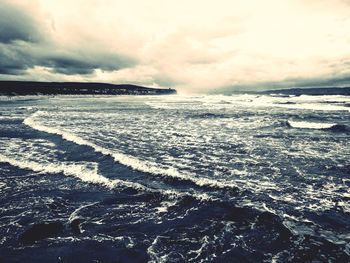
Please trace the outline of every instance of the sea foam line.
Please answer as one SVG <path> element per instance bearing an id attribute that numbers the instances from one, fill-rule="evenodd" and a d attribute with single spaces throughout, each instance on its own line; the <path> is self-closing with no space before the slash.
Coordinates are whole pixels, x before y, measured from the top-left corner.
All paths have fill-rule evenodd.
<path id="1" fill-rule="evenodd" d="M 54 174 L 63 173 L 64 175 L 79 178 L 81 181 L 91 183 L 102 185 L 110 189 L 112 189 L 118 186 L 130 187 L 131 188 L 143 190 L 146 188 L 140 184 L 129 182 L 118 179 L 109 179 L 97 173 L 97 164 L 92 169 L 83 164 L 68 164 L 64 163 L 58 164 L 53 163 L 43 164 L 31 161 L 19 161 L 15 159 L 7 157 L 7 156 L 0 154 L 0 162 L 4 163 L 8 163 L 12 165 L 22 169 L 26 169 L 41 173 Z"/>
<path id="2" fill-rule="evenodd" d="M 109 155 L 117 162 L 138 171 L 148 173 L 159 176 L 176 178 L 181 180 L 190 181 L 195 184 L 201 187 L 206 186 L 221 188 L 236 188 L 238 187 L 235 183 L 222 182 L 217 180 L 213 180 L 208 178 L 196 178 L 192 176 L 194 175 L 179 172 L 174 168 L 163 168 L 159 167 L 154 163 L 147 161 L 140 160 L 134 157 L 121 153 L 115 152 L 97 145 L 80 137 L 68 132 L 55 128 L 45 126 L 38 123 L 34 120 L 38 116 L 47 114 L 47 112 L 38 111 L 24 120 L 23 123 L 32 128 L 41 131 L 48 133 L 59 135 L 64 139 L 75 143 L 80 145 L 84 145 L 93 148 L 95 152 L 101 153 L 104 155 Z"/>
<path id="3" fill-rule="evenodd" d="M 294 128 L 312 129 L 328 129 L 333 127 L 338 124 L 334 123 L 318 123 L 314 122 L 298 121 L 289 121 L 288 119 L 287 124 Z"/>

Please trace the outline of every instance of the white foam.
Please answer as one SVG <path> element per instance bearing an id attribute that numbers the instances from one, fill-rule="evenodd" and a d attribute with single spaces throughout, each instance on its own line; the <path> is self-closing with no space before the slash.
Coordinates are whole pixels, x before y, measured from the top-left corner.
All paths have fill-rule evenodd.
<path id="1" fill-rule="evenodd" d="M 168 262 L 168 255 L 166 254 L 161 255 L 160 253 L 157 253 L 157 248 L 158 242 L 161 242 L 161 239 L 165 237 L 163 236 L 157 236 L 153 241 L 151 245 L 148 247 L 147 252 L 151 259 L 149 262 L 152 263 L 158 262 L 159 263 L 163 263 Z"/>
<path id="2" fill-rule="evenodd" d="M 314 122 L 298 121 L 288 121 L 288 123 L 291 127 L 295 128 L 312 129 L 326 129 L 334 127 L 337 124 L 335 123 L 318 123 Z"/>
<path id="3" fill-rule="evenodd" d="M 88 203 L 90 204 L 83 205 L 79 207 L 75 210 L 71 214 L 68 219 L 69 223 L 70 223 L 75 219 L 80 217 L 78 215 L 80 211 L 84 209 L 95 205 L 99 203 L 98 202 L 94 202 L 92 203 Z"/>
<path id="4" fill-rule="evenodd" d="M 182 180 L 187 180 L 192 182 L 199 186 L 209 186 L 221 188 L 235 188 L 238 186 L 236 184 L 223 181 L 208 179 L 210 178 L 196 178 L 191 174 L 183 173 L 179 173 L 177 169 L 173 168 L 160 167 L 156 164 L 148 161 L 144 161 L 128 155 L 121 153 L 115 152 L 97 145 L 78 136 L 63 130 L 56 128 L 49 127 L 40 124 L 35 121 L 35 118 L 41 115 L 47 115 L 47 113 L 39 111 L 30 116 L 22 122 L 34 129 L 45 132 L 62 136 L 66 140 L 71 141 L 77 144 L 82 145 L 88 146 L 92 148 L 97 152 L 101 153 L 105 155 L 109 155 L 113 157 L 115 161 L 136 170 L 143 172 L 149 173 L 160 176 L 164 176 L 176 178 Z"/>
<path id="5" fill-rule="evenodd" d="M 81 181 L 90 183 L 99 184 L 111 189 L 117 186 L 121 186 L 134 188 L 139 189 L 144 189 L 145 187 L 139 184 L 125 181 L 117 179 L 112 180 L 105 177 L 97 173 L 97 163 L 44 163 L 40 163 L 32 161 L 20 161 L 0 154 L 0 162 L 7 163 L 22 169 L 26 169 L 41 173 L 55 174 L 62 173 L 67 176 L 72 176 L 80 179 Z"/>
<path id="6" fill-rule="evenodd" d="M 264 96 L 256 96 L 254 97 L 250 95 L 246 100 L 235 100 L 234 104 L 242 104 L 247 106 L 262 107 L 262 108 L 269 107 L 275 108 L 276 107 L 282 108 L 302 110 L 327 111 L 350 111 L 349 107 L 341 105 L 334 104 L 328 101 L 341 102 L 345 103 L 349 101 L 349 98 L 345 96 L 310 96 L 288 97 L 277 97 L 262 95 Z"/>
<path id="7" fill-rule="evenodd" d="M 81 138 L 69 133 L 61 131 L 60 129 L 49 127 L 39 124 L 38 123 L 34 121 L 34 118 L 39 116 L 42 115 L 47 115 L 47 113 L 45 112 L 38 111 L 32 115 L 24 120 L 23 123 L 32 128 L 36 130 L 37 130 L 53 134 L 56 134 L 61 136 L 65 139 L 73 142 L 80 145 L 86 145 L 91 146 L 88 141 L 84 140 Z"/>
<path id="8" fill-rule="evenodd" d="M 342 106 L 338 105 L 325 104 L 317 103 L 301 103 L 299 104 L 274 104 L 274 106 L 292 109 L 303 109 L 307 110 L 324 111 L 350 111 L 349 107 Z"/>
<path id="9" fill-rule="evenodd" d="M 112 155 L 115 160 L 120 163 L 133 169 L 143 172 L 149 173 L 160 176 L 166 176 L 183 180 L 191 181 L 192 182 L 199 186 L 209 186 L 222 188 L 231 187 L 236 187 L 236 185 L 232 183 L 223 182 L 206 178 L 195 178 L 193 175 L 185 173 L 180 173 L 177 169 L 173 168 L 165 168 L 159 167 L 154 163 L 140 160 L 136 158 L 119 153 L 113 153 Z"/>
<path id="10" fill-rule="evenodd" d="M 158 213 L 164 213 L 168 211 L 169 207 L 171 207 L 175 205 L 176 205 L 177 201 L 178 200 L 171 200 L 173 201 L 166 200 L 168 201 L 164 201 L 159 204 L 162 205 L 156 208 Z"/>

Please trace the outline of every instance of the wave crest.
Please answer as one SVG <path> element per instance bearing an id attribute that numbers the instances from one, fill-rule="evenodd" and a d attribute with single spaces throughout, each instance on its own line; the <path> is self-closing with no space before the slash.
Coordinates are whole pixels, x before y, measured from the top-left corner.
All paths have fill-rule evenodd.
<path id="1" fill-rule="evenodd" d="M 349 131 L 349 127 L 346 126 L 346 125 L 334 123 L 318 123 L 314 122 L 298 121 L 290 121 L 288 120 L 286 124 L 287 126 L 291 128 L 306 129 L 328 130 L 332 131 L 341 132 L 345 132 Z"/>
<path id="2" fill-rule="evenodd" d="M 8 157 L 4 155 L 0 154 L 0 162 L 4 163 L 8 163 L 13 166 L 23 169 L 29 170 L 40 173 L 51 174 L 58 174 L 63 173 L 64 175 L 79 178 L 81 181 L 101 185 L 106 187 L 112 189 L 118 186 L 127 187 L 142 190 L 146 188 L 140 184 L 125 181 L 117 179 L 112 180 L 107 178 L 103 176 L 98 173 L 97 168 L 98 168 L 96 163 L 60 163 L 56 164 L 52 163 L 44 164 L 32 161 L 20 161 L 13 158 Z"/>
<path id="3" fill-rule="evenodd" d="M 106 155 L 110 156 L 117 162 L 138 171 L 155 175 L 159 176 L 170 177 L 185 181 L 189 181 L 200 187 L 206 186 L 218 188 L 232 188 L 237 189 L 237 185 L 233 183 L 229 183 L 224 181 L 215 180 L 207 178 L 197 178 L 190 174 L 184 173 L 180 173 L 177 169 L 170 167 L 171 168 L 161 167 L 157 166 L 157 164 L 151 162 L 138 159 L 132 156 L 110 150 L 97 145 L 94 143 L 66 131 L 56 128 L 48 127 L 44 125 L 40 124 L 35 121 L 35 118 L 39 116 L 45 115 L 48 113 L 39 111 L 24 120 L 23 123 L 32 128 L 44 132 L 59 135 L 64 139 L 80 145 L 88 146 L 94 149 L 94 151 Z"/>

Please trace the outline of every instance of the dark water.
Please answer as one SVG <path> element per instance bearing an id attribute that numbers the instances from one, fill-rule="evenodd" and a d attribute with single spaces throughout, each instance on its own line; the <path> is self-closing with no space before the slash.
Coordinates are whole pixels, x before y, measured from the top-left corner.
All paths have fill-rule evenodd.
<path id="1" fill-rule="evenodd" d="M 66 97 L 0 98 L 0 262 L 350 262 L 350 119 L 349 96 L 319 96 L 279 97 L 243 95 L 239 96 L 216 96 L 184 97 L 180 96 L 93 98 Z"/>

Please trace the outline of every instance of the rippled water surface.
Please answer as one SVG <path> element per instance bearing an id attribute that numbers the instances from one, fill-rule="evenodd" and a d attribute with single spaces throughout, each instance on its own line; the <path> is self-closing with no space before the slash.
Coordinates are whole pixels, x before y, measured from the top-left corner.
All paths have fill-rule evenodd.
<path id="1" fill-rule="evenodd" d="M 248 95 L 226 96 L 92 97 L 34 97 L 0 98 L 0 262 L 88 262 L 350 262 L 350 98 L 345 96 L 299 96 L 281 97 Z"/>

